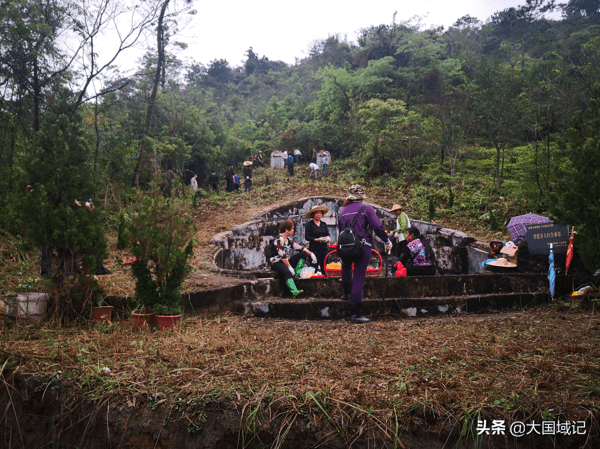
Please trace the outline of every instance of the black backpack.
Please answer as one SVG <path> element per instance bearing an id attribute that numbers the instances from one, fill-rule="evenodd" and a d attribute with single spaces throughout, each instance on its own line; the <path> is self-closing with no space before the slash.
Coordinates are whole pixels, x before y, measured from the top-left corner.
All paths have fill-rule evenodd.
<path id="1" fill-rule="evenodd" d="M 337 251 L 337 255 L 342 258 L 357 257 L 362 256 L 365 242 L 364 238 L 360 241 L 353 228 L 358 218 L 366 207 L 365 204 L 359 211 L 350 225 L 346 227 L 338 236 Z"/>

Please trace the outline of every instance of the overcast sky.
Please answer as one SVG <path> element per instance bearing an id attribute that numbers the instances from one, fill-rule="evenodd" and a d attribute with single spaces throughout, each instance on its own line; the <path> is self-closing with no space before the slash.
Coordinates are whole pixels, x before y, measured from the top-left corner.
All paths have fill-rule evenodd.
<path id="1" fill-rule="evenodd" d="M 305 0 L 288 2 L 279 0 L 221 1 L 195 0 L 194 7 L 197 11 L 188 28 L 182 32 L 180 39 L 188 43 L 189 48 L 181 57 L 187 56 L 206 65 L 216 59 L 226 59 L 232 67 L 241 65 L 246 51 L 250 46 L 258 56 L 293 64 L 296 58 L 306 58 L 311 42 L 337 33 L 351 41 L 356 41 L 356 32 L 361 28 L 382 24 L 391 24 L 396 11 L 396 24 L 406 21 L 415 16 L 420 16 L 424 25 L 442 25 L 447 28 L 460 18 L 468 14 L 484 22 L 496 11 L 524 4 L 526 0 L 412 0 L 408 1 L 394 0 Z"/>
<path id="2" fill-rule="evenodd" d="M 441 25 L 447 28 L 463 16 L 469 15 L 485 22 L 494 12 L 525 4 L 525 0 L 359 0 L 304 0 L 293 2 L 278 0 L 231 1 L 193 0 L 193 7 L 198 13 L 191 17 L 189 25 L 174 39 L 188 44 L 188 49 L 177 55 L 188 63 L 192 59 L 207 66 L 215 59 L 226 59 L 233 68 L 243 64 L 245 52 L 251 47 L 259 57 L 265 56 L 272 61 L 280 60 L 290 64 L 307 56 L 312 42 L 337 34 L 351 42 L 356 42 L 356 32 L 362 28 L 383 24 L 391 24 L 396 11 L 395 23 L 401 23 L 418 16 L 424 28 Z M 138 69 L 140 56 L 145 52 L 141 49 L 129 50 L 118 58 L 117 63 L 125 72 Z M 551 17 L 558 20 L 561 14 L 554 12 Z M 155 40 L 151 38 L 149 42 L 154 52 Z M 171 46 L 170 51 L 174 51 L 175 47 Z"/>

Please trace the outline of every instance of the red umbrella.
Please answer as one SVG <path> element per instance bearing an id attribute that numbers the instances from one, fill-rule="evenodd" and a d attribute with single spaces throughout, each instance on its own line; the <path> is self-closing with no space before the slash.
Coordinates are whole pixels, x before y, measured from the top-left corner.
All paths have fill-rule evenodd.
<path id="1" fill-rule="evenodd" d="M 572 227 L 572 229 L 571 234 L 569 238 L 569 242 L 567 250 L 566 261 L 566 268 L 565 275 L 568 274 L 568 270 L 572 261 L 573 257 L 573 253 L 574 235 L 575 234 L 574 227 Z"/>

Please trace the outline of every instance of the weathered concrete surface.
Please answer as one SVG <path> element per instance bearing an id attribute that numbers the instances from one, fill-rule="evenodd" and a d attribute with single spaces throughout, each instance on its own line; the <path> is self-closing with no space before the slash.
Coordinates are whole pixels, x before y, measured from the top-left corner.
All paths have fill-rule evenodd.
<path id="1" fill-rule="evenodd" d="M 191 315 L 200 313 L 205 314 L 220 314 L 236 310 L 235 302 L 240 301 L 248 301 L 266 298 L 274 296 L 274 288 L 278 283 L 272 279 L 258 279 L 260 280 L 251 281 L 237 285 L 220 289 L 208 290 L 184 295 L 182 303 L 184 313 Z"/>
<path id="2" fill-rule="evenodd" d="M 451 296 L 428 298 L 409 298 L 365 299 L 360 314 L 378 319 L 389 318 L 404 318 L 480 312 L 494 310 L 504 310 L 529 306 L 542 303 L 547 301 L 547 294 L 543 292 L 535 293 L 498 293 L 479 295 Z M 235 312 L 260 317 L 315 320 L 322 319 L 340 319 L 349 318 L 354 312 L 349 303 L 338 299 L 327 299 L 309 298 L 287 299 L 273 298 L 269 300 L 239 302 Z"/>
<path id="3" fill-rule="evenodd" d="M 516 307 L 523 307 L 549 301 L 547 276 L 540 274 L 512 274 L 491 273 L 487 274 L 407 277 L 395 278 L 366 278 L 364 291 L 365 295 L 364 305 L 366 313 L 377 315 L 391 315 L 404 317 L 500 310 Z M 338 299 L 343 294 L 340 278 L 296 279 L 296 285 L 305 292 L 299 299 L 281 298 L 288 294 L 280 279 L 266 278 L 247 282 L 236 286 L 184 295 L 183 305 L 185 314 L 221 314 L 225 312 L 296 319 L 345 318 L 349 312 L 348 304 Z M 571 293 L 573 284 L 579 285 L 584 280 L 570 276 L 556 276 L 556 295 L 565 295 Z"/>

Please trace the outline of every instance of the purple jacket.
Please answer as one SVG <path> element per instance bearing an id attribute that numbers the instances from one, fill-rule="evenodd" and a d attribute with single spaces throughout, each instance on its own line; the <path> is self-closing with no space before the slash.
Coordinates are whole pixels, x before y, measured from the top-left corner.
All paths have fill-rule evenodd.
<path id="1" fill-rule="evenodd" d="M 372 242 L 367 227 L 367 225 L 371 226 L 378 237 L 385 242 L 389 240 L 388 236 L 384 229 L 384 226 L 377 216 L 375 210 L 369 205 L 367 205 L 354 225 L 354 231 L 360 239 L 365 239 L 368 245 L 372 246 Z M 338 229 L 340 233 L 344 229 L 351 224 L 357 214 L 364 205 L 363 203 L 356 201 L 357 202 L 352 202 L 342 209 L 338 216 Z"/>

